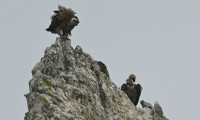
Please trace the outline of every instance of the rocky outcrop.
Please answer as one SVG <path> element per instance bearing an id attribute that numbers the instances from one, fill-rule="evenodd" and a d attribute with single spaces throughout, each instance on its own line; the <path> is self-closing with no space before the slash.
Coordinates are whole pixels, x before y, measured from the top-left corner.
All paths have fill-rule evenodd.
<path id="1" fill-rule="evenodd" d="M 168 120 L 163 114 L 163 112 L 161 106 L 157 103 L 159 102 L 155 101 L 154 106 L 154 107 L 149 103 L 143 100 L 142 99 L 141 104 L 143 108 L 138 108 L 139 114 L 141 115 L 144 120 Z"/>
<path id="2" fill-rule="evenodd" d="M 71 41 L 66 39 L 57 38 L 55 43 L 46 48 L 44 57 L 42 58 L 40 62 L 36 64 L 32 71 L 32 78 L 29 83 L 30 92 L 25 95 L 27 99 L 28 111 L 25 115 L 25 120 L 146 120 L 147 117 L 150 120 L 166 120 L 163 114 L 159 114 L 155 118 L 156 110 L 152 110 L 154 113 L 150 113 L 151 109 L 145 107 L 143 108 L 138 108 L 134 105 L 123 91 L 122 91 L 110 80 L 108 72 L 104 63 L 100 64 L 96 61 L 88 54 L 84 52 L 80 46 L 78 46 L 74 49 L 71 45 Z"/>

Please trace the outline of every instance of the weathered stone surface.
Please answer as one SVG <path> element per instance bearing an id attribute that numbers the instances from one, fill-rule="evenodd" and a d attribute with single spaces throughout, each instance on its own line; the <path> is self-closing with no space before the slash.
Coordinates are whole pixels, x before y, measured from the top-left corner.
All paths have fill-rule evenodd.
<path id="1" fill-rule="evenodd" d="M 161 118 L 159 117 L 155 119 L 154 115 L 155 114 L 145 108 L 136 108 L 124 92 L 119 89 L 110 79 L 108 75 L 103 72 L 97 62 L 88 54 L 83 52 L 82 48 L 78 46 L 74 49 L 72 48 L 70 40 L 57 38 L 56 42 L 49 47 L 46 48 L 44 57 L 42 58 L 40 62 L 36 64 L 32 71 L 33 77 L 29 83 L 30 92 L 25 95 L 27 99 L 28 111 L 25 115 L 25 120 L 145 120 L 151 118 L 155 120 L 159 120 Z"/>
<path id="2" fill-rule="evenodd" d="M 143 100 L 140 102 L 143 108 L 146 107 L 151 108 L 149 109 L 153 109 L 153 106 L 149 103 Z"/>
<path id="3" fill-rule="evenodd" d="M 161 106 L 159 105 L 157 101 L 154 103 L 154 107 L 149 103 L 143 100 L 140 102 L 143 108 L 141 109 L 140 107 L 138 110 L 140 114 L 144 120 L 168 120 L 163 114 Z"/>
<path id="4" fill-rule="evenodd" d="M 154 113 L 155 111 L 154 117 L 159 120 L 167 119 L 164 115 L 162 109 L 162 107 L 157 103 L 159 102 L 155 101 L 154 106 Z"/>

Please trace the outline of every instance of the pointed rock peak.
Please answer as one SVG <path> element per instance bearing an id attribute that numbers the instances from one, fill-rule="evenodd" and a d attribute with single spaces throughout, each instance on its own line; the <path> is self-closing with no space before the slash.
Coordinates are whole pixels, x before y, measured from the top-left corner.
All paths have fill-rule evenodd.
<path id="1" fill-rule="evenodd" d="M 28 111 L 25 116 L 25 120 L 77 120 L 111 120 L 115 119 L 124 120 L 144 120 L 143 114 L 135 106 L 128 97 L 125 92 L 121 91 L 109 78 L 109 73 L 106 66 L 103 62 L 94 60 L 89 54 L 84 52 L 82 48 L 78 46 L 74 49 L 71 45 L 71 40 L 64 38 L 59 37 L 51 46 L 46 48 L 44 56 L 41 59 L 35 66 L 32 71 L 32 78 L 29 82 L 29 86 L 30 90 L 25 96 L 27 100 Z M 147 114 L 153 118 L 154 118 L 153 114 Z"/>

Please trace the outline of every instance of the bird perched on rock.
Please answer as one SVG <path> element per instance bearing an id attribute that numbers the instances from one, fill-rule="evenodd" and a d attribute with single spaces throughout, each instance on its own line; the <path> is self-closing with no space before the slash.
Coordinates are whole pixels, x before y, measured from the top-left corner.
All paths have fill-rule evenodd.
<path id="1" fill-rule="evenodd" d="M 135 106 L 137 105 L 141 94 L 142 88 L 140 84 L 134 84 L 136 78 L 137 77 L 133 74 L 132 73 L 126 81 L 126 84 L 124 84 L 121 86 L 121 90 L 125 92 L 129 98 L 133 103 Z"/>
<path id="2" fill-rule="evenodd" d="M 75 16 L 76 12 L 74 12 L 70 7 L 69 9 L 59 5 L 57 10 L 54 11 L 55 14 L 51 17 L 52 20 L 50 26 L 46 30 L 59 35 L 62 37 L 67 37 L 67 39 L 70 34 L 71 36 L 71 32 L 73 28 L 79 24 L 79 20 L 77 16 Z"/>
<path id="3" fill-rule="evenodd" d="M 110 78 L 109 73 L 106 66 L 103 62 L 99 61 L 97 61 L 97 63 L 99 66 L 101 70 L 101 72 L 103 72 L 106 76 Z"/>

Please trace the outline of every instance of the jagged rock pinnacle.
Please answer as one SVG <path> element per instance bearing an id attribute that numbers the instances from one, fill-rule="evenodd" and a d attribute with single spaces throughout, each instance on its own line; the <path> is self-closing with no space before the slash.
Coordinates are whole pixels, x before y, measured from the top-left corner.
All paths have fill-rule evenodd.
<path id="1" fill-rule="evenodd" d="M 25 120 L 104 120 L 112 120 L 116 119 L 121 120 L 143 120 L 143 118 L 139 111 L 129 99 L 125 93 L 118 88 L 102 70 L 96 61 L 88 54 L 84 52 L 80 46 L 78 46 L 74 49 L 71 45 L 71 40 L 65 39 L 57 38 L 55 43 L 50 46 L 46 48 L 44 57 L 41 58 L 41 61 L 36 64 L 32 71 L 32 78 L 29 83 L 30 92 L 25 95 L 27 99 L 28 111 L 25 116 Z"/>

